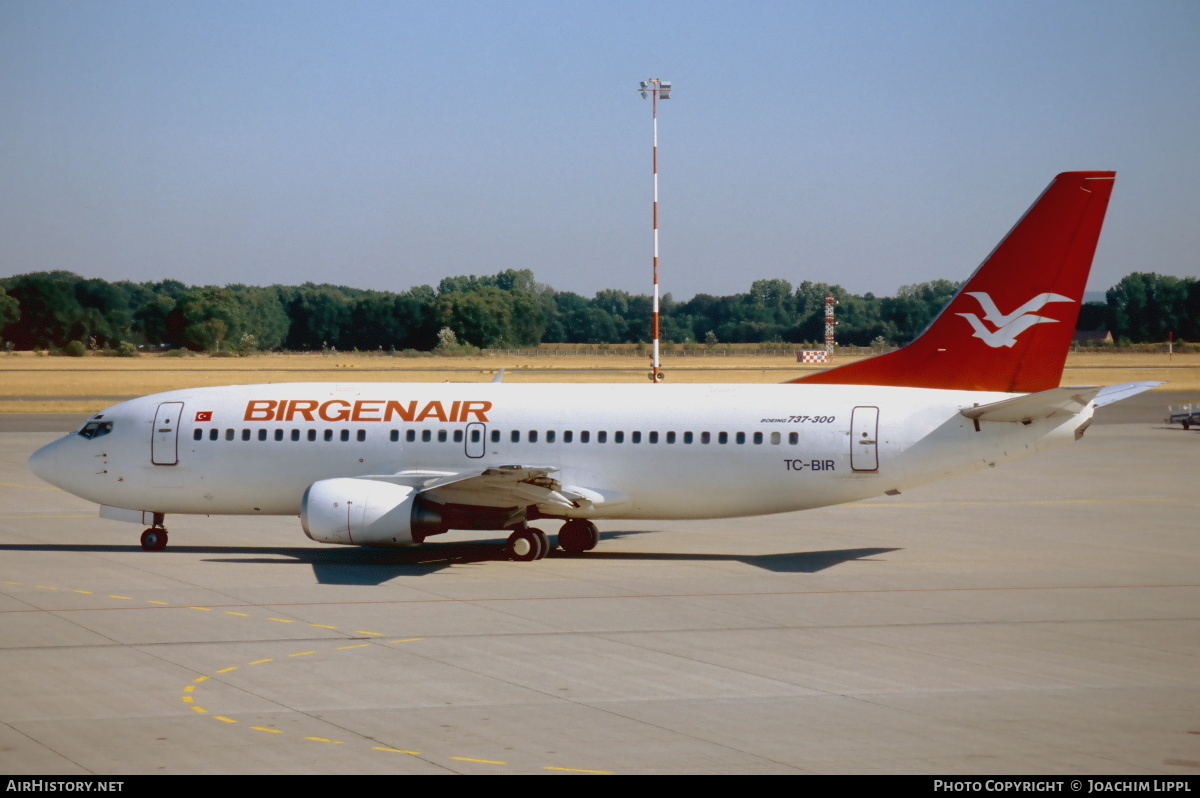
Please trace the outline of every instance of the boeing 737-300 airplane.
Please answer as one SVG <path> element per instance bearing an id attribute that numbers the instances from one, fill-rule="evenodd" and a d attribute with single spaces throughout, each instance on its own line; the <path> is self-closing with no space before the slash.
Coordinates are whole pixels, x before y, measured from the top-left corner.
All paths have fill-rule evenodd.
<path id="1" fill-rule="evenodd" d="M 150 551 L 166 546 L 166 514 L 299 515 L 305 533 L 316 542 L 362 545 L 413 545 L 451 529 L 511 531 L 506 550 L 513 560 L 540 560 L 552 546 L 532 521 L 562 520 L 556 543 L 567 552 L 583 552 L 598 544 L 597 519 L 700 519 L 788 512 L 869 498 L 978 469 L 1081 438 L 1097 407 L 1154 386 L 1151 382 L 1109 387 L 1058 387 L 1115 174 L 1092 171 L 1060 174 L 920 337 L 900 350 L 776 385 L 307 384 L 275 384 L 178 390 L 123 402 L 89 418 L 80 430 L 42 447 L 30 457 L 30 467 L 43 480 L 100 505 L 100 516 L 148 525 L 140 541 Z"/>

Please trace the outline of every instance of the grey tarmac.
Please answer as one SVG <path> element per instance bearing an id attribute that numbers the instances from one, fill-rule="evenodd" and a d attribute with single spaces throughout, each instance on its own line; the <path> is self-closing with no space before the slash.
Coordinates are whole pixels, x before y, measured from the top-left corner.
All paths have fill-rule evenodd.
<path id="1" fill-rule="evenodd" d="M 0 771 L 7 774 L 276 773 L 670 773 L 1197 774 L 1200 770 L 1200 432 L 1162 424 L 1166 404 L 1196 398 L 1151 392 L 1103 410 L 1081 442 L 1007 465 L 867 502 L 781 516 L 699 522 L 606 522 L 596 551 L 525 564 L 500 560 L 502 537 L 463 532 L 415 550 L 332 548 L 307 541 L 296 518 L 168 517 L 172 543 L 162 552 L 141 551 L 138 527 L 97 518 L 95 506 L 42 484 L 24 465 L 28 454 L 82 417 L 0 415 Z"/>

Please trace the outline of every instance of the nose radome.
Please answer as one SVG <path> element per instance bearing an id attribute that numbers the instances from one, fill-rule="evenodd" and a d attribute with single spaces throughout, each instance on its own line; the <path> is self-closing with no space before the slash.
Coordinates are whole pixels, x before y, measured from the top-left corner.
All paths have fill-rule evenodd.
<path id="1" fill-rule="evenodd" d="M 58 459 L 58 448 L 59 441 L 55 441 L 36 450 L 28 459 L 28 465 L 35 475 L 47 482 L 57 485 Z"/>

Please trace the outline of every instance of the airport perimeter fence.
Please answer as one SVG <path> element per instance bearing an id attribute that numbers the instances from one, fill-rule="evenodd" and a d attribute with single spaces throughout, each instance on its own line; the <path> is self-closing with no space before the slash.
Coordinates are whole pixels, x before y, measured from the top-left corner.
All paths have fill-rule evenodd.
<path id="1" fill-rule="evenodd" d="M 595 347 L 565 348 L 541 347 L 516 349 L 492 348 L 481 350 L 481 354 L 509 357 L 546 357 L 561 356 L 598 357 L 628 357 L 649 358 L 651 354 L 649 347 L 640 351 L 634 348 L 602 349 Z M 660 349 L 660 357 L 664 359 L 686 357 L 698 358 L 743 357 L 782 357 L 795 358 L 799 352 L 818 350 L 824 348 L 795 346 L 763 349 L 755 348 L 705 349 Z M 834 357 L 857 357 L 875 354 L 879 351 L 868 347 L 835 347 Z"/>

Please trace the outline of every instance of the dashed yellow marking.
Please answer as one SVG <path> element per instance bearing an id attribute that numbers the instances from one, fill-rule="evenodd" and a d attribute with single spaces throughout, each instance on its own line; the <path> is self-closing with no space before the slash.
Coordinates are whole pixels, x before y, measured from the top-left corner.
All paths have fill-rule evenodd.
<path id="1" fill-rule="evenodd" d="M 209 715 L 214 719 L 227 724 L 239 724 L 239 720 L 221 715 L 212 715 L 206 708 L 196 704 L 194 695 L 195 685 L 213 678 L 206 674 L 195 677 L 190 684 L 184 686 L 181 701 L 196 713 Z M 543 766 L 542 770 L 591 774 L 611 774 L 613 771 L 572 768 L 555 766 Z M 450 760 L 495 765 L 507 765 L 507 761 L 451 756 Z M 415 756 L 420 756 L 421 752 L 375 745 L 371 750 Z M 305 740 L 337 745 L 343 745 L 345 741 L 306 735 Z M 284 734 L 283 730 L 259 726 L 250 726 L 252 730 L 274 734 Z M 358 643 L 339 647 L 336 650 L 347 650 L 369 647 L 372 643 Z M 357 629 L 354 634 L 383 638 L 383 633 Z M 265 658 L 246 663 L 246 667 L 274 662 L 276 658 Z M 388 643 L 402 643 L 420 641 L 421 637 L 392 639 Z M 287 654 L 288 657 L 310 656 L 319 652 L 313 650 Z M 216 671 L 217 675 L 235 672 L 241 666 L 230 666 Z M 311 627 L 338 631 L 337 626 L 309 623 Z M 241 617 L 252 617 L 250 613 L 225 610 L 225 614 Z M 0 580 L 0 584 L 22 586 L 27 583 L 14 580 Z M 94 595 L 93 591 L 70 588 L 69 592 L 84 595 Z M 146 599 L 146 603 L 170 607 L 170 602 Z M 216 608 L 199 606 L 187 606 L 188 609 L 210 612 Z M 109 598 L 121 600 L 133 600 L 132 597 L 115 594 L 107 594 Z M 272 622 L 294 623 L 293 619 L 268 617 Z M 33 585 L 36 589 L 61 590 L 58 586 L 42 585 Z M 89 516 L 61 516 L 66 517 L 93 517 Z"/>

